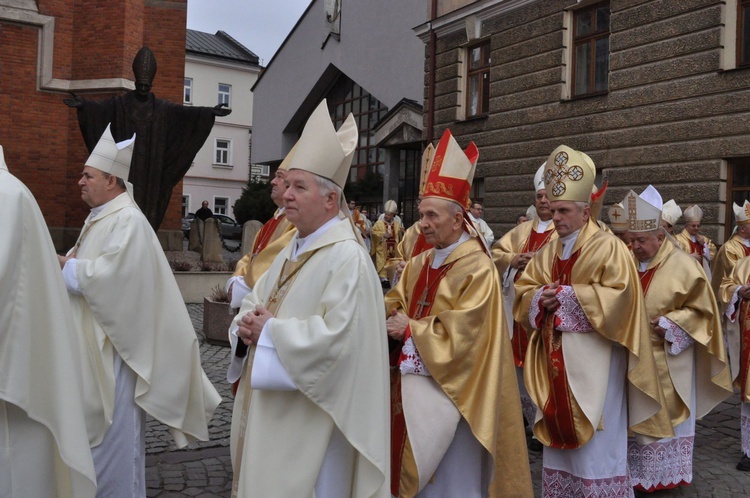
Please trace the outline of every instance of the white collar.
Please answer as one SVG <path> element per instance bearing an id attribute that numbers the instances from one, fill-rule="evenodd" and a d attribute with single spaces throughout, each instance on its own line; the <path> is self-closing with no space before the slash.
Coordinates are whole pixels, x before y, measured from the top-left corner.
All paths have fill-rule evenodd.
<path id="1" fill-rule="evenodd" d="M 641 272 L 645 272 L 653 259 L 654 258 L 651 258 L 647 260 L 642 262 L 639 261 L 638 267 L 639 265 L 638 271 Z"/>
<path id="2" fill-rule="evenodd" d="M 550 224 L 551 224 L 553 220 L 551 219 L 544 221 L 540 219 L 539 218 L 537 229 L 537 233 L 541 233 L 545 232 Z"/>
<path id="3" fill-rule="evenodd" d="M 316 240 L 336 224 L 341 221 L 337 216 L 335 216 L 327 221 L 312 233 L 305 238 L 297 236 L 292 246 L 292 253 L 289 259 L 293 262 L 297 261 L 298 255 L 302 253 Z"/>
<path id="4" fill-rule="evenodd" d="M 434 252 L 433 261 L 431 265 L 431 268 L 435 269 L 441 266 L 442 264 L 456 247 L 470 239 L 471 237 L 467 232 L 463 231 L 461 235 L 457 241 L 449 246 L 441 249 L 434 248 Z"/>
<path id="5" fill-rule="evenodd" d="M 574 246 L 581 229 L 579 229 L 574 232 L 566 236 L 559 239 L 563 247 L 562 256 L 562 260 L 568 260 L 572 254 L 572 250 Z"/>
<path id="6" fill-rule="evenodd" d="M 277 219 L 285 212 L 285 208 L 286 207 L 282 206 L 278 208 L 277 212 L 274 217 L 276 219 Z"/>

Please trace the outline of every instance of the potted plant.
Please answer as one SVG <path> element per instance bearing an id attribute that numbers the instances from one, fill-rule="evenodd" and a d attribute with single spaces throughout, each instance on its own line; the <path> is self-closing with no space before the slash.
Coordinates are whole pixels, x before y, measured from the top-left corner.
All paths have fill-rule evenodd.
<path id="1" fill-rule="evenodd" d="M 228 335 L 228 331 L 235 314 L 231 311 L 228 295 L 222 285 L 216 285 L 211 291 L 210 295 L 204 298 L 203 323 L 203 331 L 208 343 L 222 345 L 229 345 Z"/>

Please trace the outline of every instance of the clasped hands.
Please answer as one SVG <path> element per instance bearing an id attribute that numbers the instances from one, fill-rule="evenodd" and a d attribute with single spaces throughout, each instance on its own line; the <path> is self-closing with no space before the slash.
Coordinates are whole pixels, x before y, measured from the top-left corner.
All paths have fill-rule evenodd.
<path id="1" fill-rule="evenodd" d="M 555 281 L 547 286 L 542 292 L 540 297 L 539 304 L 547 310 L 547 311 L 552 312 L 556 311 L 560 304 L 556 296 L 557 290 L 560 286 L 559 281 Z"/>
<path id="2" fill-rule="evenodd" d="M 749 299 L 750 297 L 750 284 L 746 284 L 748 285 L 743 285 L 739 286 L 738 295 L 740 298 L 745 299 Z"/>
<path id="3" fill-rule="evenodd" d="M 242 316 L 238 322 L 237 336 L 246 345 L 257 345 L 261 332 L 265 324 L 269 319 L 275 317 L 272 313 L 266 309 L 261 305 L 256 305 L 255 310 Z"/>
<path id="4" fill-rule="evenodd" d="M 528 252 L 524 253 L 520 253 L 515 256 L 512 260 L 510 264 L 512 268 L 516 268 L 519 270 L 524 270 L 526 266 L 533 256 L 535 252 Z"/>
<path id="5" fill-rule="evenodd" d="M 393 309 L 386 321 L 387 332 L 390 337 L 396 340 L 402 340 L 405 334 L 406 329 L 409 324 L 409 318 L 405 313 Z"/>

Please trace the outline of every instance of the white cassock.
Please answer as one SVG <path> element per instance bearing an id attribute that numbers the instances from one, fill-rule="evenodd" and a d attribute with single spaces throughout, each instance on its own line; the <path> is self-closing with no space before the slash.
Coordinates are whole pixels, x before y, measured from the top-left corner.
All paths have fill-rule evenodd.
<path id="1" fill-rule="evenodd" d="M 186 308 L 166 258 L 153 230 L 128 193 L 124 193 L 93 210 L 87 218 L 76 246 L 70 251 L 77 257 L 68 261 L 63 270 L 77 328 L 87 340 L 91 362 L 88 376 L 98 382 L 98 392 L 86 392 L 87 419 L 101 496 L 145 496 L 143 426 L 144 411 L 170 428 L 178 448 L 196 439 L 208 440 L 207 424 L 221 399 L 203 371 L 200 362 L 199 344 Z"/>
<path id="2" fill-rule="evenodd" d="M 251 364 L 234 356 L 227 379 L 232 383 L 241 377 L 232 418 L 231 450 L 238 497 L 267 496 L 297 498 L 389 497 L 389 386 L 385 316 L 381 284 L 368 254 L 357 242 L 350 221 L 334 218 L 304 239 L 295 236 L 244 300 L 230 332 L 233 354 L 237 346 L 237 320 L 260 304 L 267 308 L 285 266 L 298 262 L 298 271 L 290 280 L 274 314 L 264 327 Z"/>
<path id="3" fill-rule="evenodd" d="M 0 211 L 4 216 L 3 226 L 6 236 L 0 238 L 0 371 L 0 497 L 35 497 L 86 498 L 95 496 L 96 482 L 83 413 L 80 364 L 84 345 L 76 333 L 57 258 L 45 221 L 32 195 L 22 183 L 9 173 L 5 166 L 0 147 Z"/>

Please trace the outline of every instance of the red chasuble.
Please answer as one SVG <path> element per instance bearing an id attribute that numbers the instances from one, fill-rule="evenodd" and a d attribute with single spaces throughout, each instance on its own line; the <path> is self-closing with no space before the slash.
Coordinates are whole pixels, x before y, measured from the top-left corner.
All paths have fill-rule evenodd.
<path id="1" fill-rule="evenodd" d="M 401 458 L 407 438 L 407 430 L 402 406 L 401 389 L 401 373 L 398 367 L 404 358 L 401 352 L 395 367 L 391 372 L 392 378 L 391 387 L 392 391 L 391 422 L 391 449 L 393 457 L 391 461 L 391 491 L 394 496 L 399 496 L 401 464 Z M 408 316 L 412 319 L 417 320 L 429 315 L 435 299 L 435 294 L 440 282 L 453 265 L 453 263 L 434 269 L 429 266 L 432 260 L 428 259 L 422 268 L 409 304 L 409 311 Z M 401 346 L 411 335 L 410 328 L 407 326 Z"/>
<path id="2" fill-rule="evenodd" d="M 286 215 L 281 215 L 277 217 L 273 217 L 264 224 L 257 235 L 252 250 L 253 258 L 266 247 L 271 239 L 272 236 L 279 224 L 281 220 Z"/>
<path id="3" fill-rule="evenodd" d="M 562 344 L 562 332 L 557 330 L 556 315 L 543 309 L 541 330 L 547 359 L 547 368 L 550 384 L 550 393 L 542 411 L 545 422 L 551 441 L 550 447 L 561 449 L 574 449 L 580 447 L 575 428 L 574 410 L 570 403 L 575 403 L 570 390 L 565 365 Z M 552 269 L 553 275 L 557 275 L 557 281 L 562 285 L 570 285 L 572 268 L 580 253 L 580 248 L 566 261 L 562 261 L 556 256 Z M 575 407 L 576 411 L 580 412 L 580 407 Z"/>
<path id="4" fill-rule="evenodd" d="M 514 359 L 515 366 L 522 368 L 524 364 L 525 357 L 528 344 L 528 335 L 525 329 L 519 323 L 514 320 L 513 325 L 514 328 L 511 343 Z M 535 252 L 539 250 L 548 243 L 553 232 L 552 230 L 539 233 L 532 229 L 530 236 L 527 240 L 522 251 L 523 253 L 530 252 Z M 518 280 L 523 272 L 518 270 L 514 278 L 514 282 Z"/>

